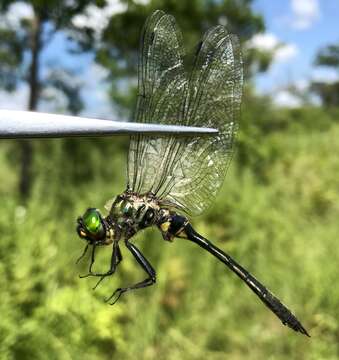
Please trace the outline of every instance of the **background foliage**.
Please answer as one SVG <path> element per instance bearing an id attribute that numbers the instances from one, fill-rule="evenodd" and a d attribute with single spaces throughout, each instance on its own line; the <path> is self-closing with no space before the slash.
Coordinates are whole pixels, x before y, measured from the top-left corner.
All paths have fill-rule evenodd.
<path id="1" fill-rule="evenodd" d="M 285 328 L 224 266 L 192 244 L 178 239 L 172 244 L 162 241 L 157 230 L 146 230 L 135 239 L 158 272 L 157 286 L 126 295 L 112 308 L 102 300 L 121 284 L 131 283 L 143 276 L 139 268 L 123 248 L 124 260 L 115 276 L 107 280 L 95 292 L 90 289 L 96 280 L 79 280 L 77 274 L 87 272 L 88 257 L 79 266 L 74 264 L 84 245 L 75 233 L 75 218 L 89 206 L 100 207 L 110 198 L 125 189 L 125 163 L 129 138 L 49 140 L 31 142 L 35 155 L 32 162 L 32 185 L 30 194 L 24 203 L 17 189 L 20 181 L 20 154 L 17 143 L 5 140 L 0 143 L 0 226 L 1 236 L 0 259 L 0 315 L 0 359 L 7 359 L 214 359 L 339 359 L 338 261 L 337 246 L 339 199 L 337 175 L 339 171 L 337 156 L 339 152 L 339 110 L 334 102 L 330 108 L 309 106 L 296 109 L 276 109 L 267 98 L 258 98 L 248 85 L 243 105 L 242 121 L 237 143 L 237 152 L 217 201 L 206 214 L 193 220 L 194 226 L 251 271 L 296 313 L 312 336 L 310 340 Z M 195 38 L 207 25 L 202 23 L 205 17 L 199 1 L 194 2 L 196 18 L 187 16 L 187 10 L 176 2 L 153 2 L 148 6 L 131 4 L 128 11 L 109 22 L 97 49 L 88 49 L 85 36 L 81 51 L 94 51 L 97 61 L 111 69 L 112 98 L 125 113 L 133 97 L 120 92 L 119 83 L 112 80 L 118 75 L 127 81 L 136 74 L 133 56 L 141 23 L 153 6 L 171 10 L 183 27 L 186 39 Z M 249 12 L 250 1 L 206 2 L 212 8 L 207 19 L 212 23 L 231 8 L 235 29 L 246 23 L 253 33 L 242 34 L 244 40 L 263 28 L 263 20 Z M 101 250 L 96 264 L 100 270 L 106 268 L 110 253 L 109 248 Z M 131 27 L 127 45 L 119 28 L 129 20 Z M 246 53 L 249 65 L 264 58 L 260 54 Z M 122 53 L 109 62 L 113 44 Z M 120 59 L 133 59 L 131 63 L 118 68 Z M 7 68 L 0 45 L 0 65 Z M 15 63 L 22 58 L 10 50 Z"/>

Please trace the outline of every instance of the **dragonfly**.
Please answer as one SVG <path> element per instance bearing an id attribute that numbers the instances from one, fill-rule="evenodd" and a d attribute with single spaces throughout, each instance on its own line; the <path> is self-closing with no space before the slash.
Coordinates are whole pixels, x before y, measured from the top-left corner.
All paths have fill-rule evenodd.
<path id="1" fill-rule="evenodd" d="M 145 228 L 157 227 L 165 240 L 171 242 L 177 238 L 193 242 L 214 256 L 236 274 L 283 323 L 294 330 L 308 336 L 308 332 L 292 312 L 260 282 L 229 255 L 194 230 L 189 218 L 200 214 L 213 203 L 223 182 L 232 157 L 234 140 L 238 128 L 243 82 L 243 67 L 239 41 L 236 35 L 230 34 L 224 26 L 218 25 L 207 31 L 196 48 L 193 64 L 189 73 L 184 63 L 185 54 L 182 42 L 182 36 L 176 24 L 174 17 L 158 10 L 146 20 L 141 37 L 138 70 L 138 94 L 135 115 L 136 122 L 184 125 L 217 128 L 219 134 L 207 136 L 154 136 L 139 134 L 131 136 L 128 157 L 126 190 L 111 200 L 106 207 L 108 214 L 105 218 L 97 208 L 90 208 L 77 219 L 77 234 L 87 242 L 81 260 L 91 247 L 89 270 L 85 276 L 99 277 L 96 287 L 103 279 L 114 274 L 122 259 L 120 248 L 121 242 L 125 245 L 147 276 L 144 280 L 132 285 L 116 289 L 107 300 L 112 305 L 126 292 L 147 287 L 156 283 L 156 271 L 139 249 L 131 240 L 134 235 Z M 112 253 L 108 271 L 98 273 L 93 270 L 96 249 L 100 246 L 112 246 Z"/>

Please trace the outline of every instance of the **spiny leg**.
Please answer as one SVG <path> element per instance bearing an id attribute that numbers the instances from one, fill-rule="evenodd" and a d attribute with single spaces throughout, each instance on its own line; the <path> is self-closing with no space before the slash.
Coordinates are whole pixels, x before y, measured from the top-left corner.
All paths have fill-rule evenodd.
<path id="1" fill-rule="evenodd" d="M 116 289 L 110 297 L 106 299 L 107 302 L 111 300 L 112 298 L 117 297 L 109 304 L 114 305 L 118 301 L 122 294 L 126 292 L 131 290 L 138 289 L 153 285 L 156 281 L 156 273 L 153 267 L 143 255 L 138 248 L 127 240 L 125 242 L 126 246 L 132 254 L 139 264 L 148 275 L 148 277 L 144 280 L 128 287 Z"/>
<path id="2" fill-rule="evenodd" d="M 92 246 L 91 260 L 88 273 L 85 275 L 79 275 L 80 278 L 84 278 L 92 275 L 92 268 L 95 261 L 95 252 L 96 246 L 94 243 Z"/>
<path id="3" fill-rule="evenodd" d="M 260 299 L 281 321 L 284 325 L 288 325 L 292 329 L 305 335 L 310 336 L 307 331 L 289 309 L 262 284 L 258 280 L 239 264 L 228 255 L 209 241 L 196 232 L 185 217 L 177 215 L 172 215 L 168 222 L 164 228 L 161 223 L 159 226 L 163 233 L 164 239 L 171 239 L 174 237 L 184 238 L 194 242 L 213 255 L 222 262 L 240 278 L 244 281 L 247 285 Z"/>
<path id="4" fill-rule="evenodd" d="M 78 264 L 80 261 L 86 254 L 89 247 L 89 244 L 87 243 L 83 251 L 83 252 L 79 258 L 77 259 L 75 264 Z"/>
<path id="5" fill-rule="evenodd" d="M 103 278 L 99 280 L 99 281 L 94 288 L 96 288 L 99 283 L 101 282 L 104 277 L 111 275 L 115 272 L 117 266 L 120 262 L 122 259 L 122 257 L 119 245 L 115 242 L 113 245 L 112 253 L 111 258 L 110 264 L 110 268 L 107 272 L 103 273 L 97 273 L 92 271 L 92 267 L 94 263 L 95 257 L 95 251 L 96 245 L 93 245 L 92 253 L 91 257 L 91 261 L 88 274 L 80 276 L 80 278 L 83 278 L 91 276 L 99 276 Z"/>
<path id="6" fill-rule="evenodd" d="M 96 273 L 91 274 L 94 276 L 101 276 L 101 277 L 93 288 L 94 291 L 97 287 L 105 277 L 112 275 L 115 272 L 118 265 L 122 260 L 122 256 L 120 248 L 117 242 L 113 245 L 113 249 L 111 259 L 111 263 L 109 271 L 105 273 L 102 274 Z"/>

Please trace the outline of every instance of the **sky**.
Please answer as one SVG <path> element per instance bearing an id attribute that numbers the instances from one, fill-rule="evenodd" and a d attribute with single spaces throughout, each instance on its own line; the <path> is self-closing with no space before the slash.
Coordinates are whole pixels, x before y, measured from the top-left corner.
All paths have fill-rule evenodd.
<path id="1" fill-rule="evenodd" d="M 275 60 L 267 73 L 256 77 L 256 86 L 259 93 L 271 94 L 278 105 L 295 106 L 299 101 L 286 91 L 286 87 L 292 84 L 301 90 L 312 80 L 334 81 L 338 78 L 338 74 L 331 70 L 314 66 L 314 61 L 317 51 L 325 45 L 339 42 L 339 0 L 256 0 L 253 7 L 255 11 L 263 15 L 266 23 L 266 31 L 257 42 L 258 47 L 264 47 L 274 46 L 274 42 L 279 41 L 285 43 L 285 48 L 280 57 L 276 55 Z"/>
<path id="2" fill-rule="evenodd" d="M 257 92 L 261 94 L 270 94 L 277 105 L 293 107 L 300 105 L 300 100 L 287 91 L 287 87 L 292 84 L 302 91 L 310 81 L 315 80 L 335 81 L 338 77 L 338 73 L 324 69 L 316 68 L 313 63 L 315 56 L 319 48 L 327 44 L 339 42 L 339 0 L 255 0 L 253 4 L 253 11 L 263 15 L 266 26 L 265 32 L 252 38 L 247 45 L 274 52 L 272 64 L 267 72 L 256 77 L 255 82 Z M 107 93 L 108 85 L 104 80 L 107 74 L 106 70 L 94 63 L 92 56 L 86 55 L 70 58 L 64 55 L 67 44 L 64 36 L 60 34 L 55 36 L 43 52 L 42 64 L 62 64 L 77 71 L 79 77 L 73 81 L 80 81 L 82 88 L 82 96 L 86 104 L 82 115 L 112 119 L 116 119 L 115 113 L 109 101 Z M 91 4 L 86 14 L 79 16 L 72 21 L 78 26 L 92 24 L 96 31 L 100 31 L 100 26 L 106 23 L 110 15 L 125 10 L 125 5 L 121 5 L 120 0 L 108 0 L 107 8 L 101 12 Z M 27 105 L 28 89 L 22 84 L 13 95 L 0 90 L 0 108 L 25 109 Z M 6 20 L 13 26 L 18 26 L 19 19 L 32 16 L 32 9 L 25 3 L 18 1 L 10 9 Z M 62 108 L 66 99 L 58 95 L 58 101 L 52 105 L 43 102 L 38 110 L 52 112 Z M 146 2 L 149 0 L 134 0 L 140 2 Z M 49 95 L 53 95 L 51 89 Z"/>

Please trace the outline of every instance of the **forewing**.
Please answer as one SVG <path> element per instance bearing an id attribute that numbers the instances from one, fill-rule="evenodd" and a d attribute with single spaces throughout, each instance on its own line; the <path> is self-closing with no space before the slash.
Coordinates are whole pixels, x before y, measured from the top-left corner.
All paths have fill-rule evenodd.
<path id="1" fill-rule="evenodd" d="M 168 124 L 181 122 L 183 101 L 187 82 L 183 65 L 183 48 L 180 33 L 173 17 L 161 11 L 156 11 L 147 20 L 142 33 L 140 51 L 138 74 L 138 96 L 135 120 L 139 122 L 150 123 L 163 123 Z M 172 150 L 178 147 L 175 137 L 154 137 L 138 135 L 131 138 L 128 160 L 128 188 L 134 192 L 143 193 L 151 191 L 156 193 L 164 175 L 166 166 L 171 162 Z"/>

